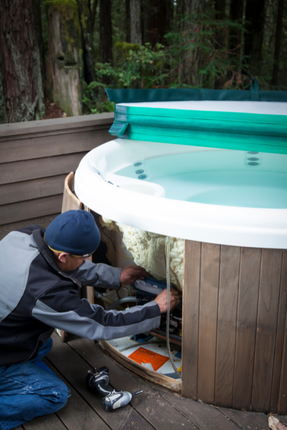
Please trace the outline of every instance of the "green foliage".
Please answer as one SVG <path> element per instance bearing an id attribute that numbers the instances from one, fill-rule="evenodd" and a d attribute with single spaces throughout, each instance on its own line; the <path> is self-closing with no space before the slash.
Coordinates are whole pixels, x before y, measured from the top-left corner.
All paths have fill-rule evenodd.
<path id="1" fill-rule="evenodd" d="M 124 63 L 129 55 L 130 51 L 132 51 L 136 52 L 140 50 L 140 44 L 135 44 L 124 42 L 116 42 L 114 46 L 114 62 L 115 64 Z"/>
<path id="2" fill-rule="evenodd" d="M 170 78 L 174 80 L 173 86 L 181 86 L 185 83 L 180 81 L 178 71 L 185 65 L 182 64 L 184 52 L 188 52 L 191 58 L 194 52 L 201 59 L 200 74 L 202 77 L 202 87 L 207 88 L 215 88 L 213 87 L 226 88 L 241 89 L 249 85 L 249 80 L 247 76 L 243 76 L 241 72 L 242 64 L 246 59 L 241 57 L 241 43 L 234 49 L 229 49 L 229 40 L 231 32 L 243 32 L 244 30 L 242 23 L 234 21 L 228 19 L 220 20 L 213 18 L 214 12 L 210 11 L 211 12 L 199 15 L 195 14 L 187 15 L 183 18 L 179 20 L 179 26 L 181 30 L 168 33 L 165 37 L 169 46 L 169 53 L 171 61 L 171 74 Z"/>
<path id="3" fill-rule="evenodd" d="M 85 89 L 85 106 L 86 112 L 111 110 L 112 106 L 108 102 L 103 87 L 127 88 L 191 88 L 188 82 L 184 80 L 182 72 L 187 62 L 198 61 L 199 67 L 196 71 L 201 76 L 201 88 L 236 89 L 249 89 L 251 82 L 245 70 L 249 69 L 249 58 L 243 55 L 243 47 L 245 30 L 243 21 L 235 21 L 229 18 L 228 13 L 230 6 L 226 6 L 226 19 L 217 19 L 215 11 L 215 2 L 211 0 L 205 3 L 204 14 L 178 15 L 173 16 L 174 30 L 165 35 L 166 46 L 160 45 L 152 46 L 148 44 L 143 46 L 123 42 L 126 34 L 125 7 L 124 3 L 119 0 L 113 0 L 113 14 L 114 68 L 109 64 L 96 63 L 95 68 L 96 82 L 90 87 Z M 257 79 L 261 89 L 285 89 L 286 76 L 276 88 L 270 85 L 274 60 L 274 46 L 277 12 L 277 7 L 271 2 L 267 2 L 263 48 L 263 61 L 258 70 L 252 77 Z M 287 11 L 286 9 L 283 22 L 283 32 L 285 40 L 287 33 Z M 282 54 L 279 61 L 279 67 L 282 72 L 285 67 L 286 57 Z M 95 51 L 97 55 L 98 36 L 95 30 Z M 287 44 L 283 44 L 280 51 L 285 53 Z M 174 4 L 174 11 L 179 9 Z"/>
<path id="4" fill-rule="evenodd" d="M 150 44 L 145 44 L 144 46 L 140 46 L 140 49 L 135 51 L 130 50 L 126 60 L 119 64 L 118 81 L 118 88 L 153 88 L 163 86 L 168 75 L 164 71 L 165 57 L 166 53 L 162 44 L 157 44 L 153 49 Z"/>
<path id="5" fill-rule="evenodd" d="M 130 48 L 125 58 L 123 54 L 115 67 L 108 63 L 96 63 L 95 71 L 96 81 L 89 84 L 84 83 L 84 96 L 82 101 L 84 108 L 84 113 L 91 113 L 110 112 L 114 111 L 114 104 L 108 101 L 104 89 L 105 87 L 118 88 L 150 88 L 161 87 L 165 85 L 165 79 L 169 76 L 164 70 L 166 52 L 163 46 L 158 44 L 154 49 L 148 44 L 142 46 L 135 44 L 135 50 Z M 125 44 L 126 46 L 132 44 Z"/>
<path id="6" fill-rule="evenodd" d="M 77 4 L 76 0 L 46 0 L 45 3 L 46 6 L 49 6 L 53 8 L 54 9 L 59 10 L 63 12 L 65 12 L 67 8 L 73 8 L 77 13 L 78 8 L 78 4 Z"/>
<path id="7" fill-rule="evenodd" d="M 154 49 L 148 44 L 142 46 L 135 44 L 131 46 L 135 49 L 129 49 L 127 53 L 122 55 L 114 67 L 109 64 L 105 64 L 97 63 L 95 71 L 98 82 L 107 82 L 108 86 L 120 88 L 152 88 L 164 85 L 164 80 L 168 75 L 164 73 L 165 51 L 163 45 L 157 44 Z M 127 47 L 132 44 L 125 44 L 125 47 Z"/>
<path id="8" fill-rule="evenodd" d="M 89 84 L 89 85 L 83 82 L 83 97 L 82 101 L 83 107 L 83 114 L 95 114 L 105 112 L 114 112 L 114 102 L 109 102 L 106 95 L 105 90 L 106 85 L 102 83 L 94 81 Z"/>

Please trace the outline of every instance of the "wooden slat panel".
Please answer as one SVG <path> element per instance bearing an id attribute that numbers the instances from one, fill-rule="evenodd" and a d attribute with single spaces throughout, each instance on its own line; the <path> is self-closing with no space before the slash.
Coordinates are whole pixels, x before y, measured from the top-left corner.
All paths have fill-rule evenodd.
<path id="1" fill-rule="evenodd" d="M 216 374 L 215 405 L 231 406 L 232 402 L 234 371 L 235 345 L 236 323 L 238 291 L 240 259 L 240 247 L 221 246 L 220 273 L 218 316 L 217 348 L 216 367 Z"/>
<path id="2" fill-rule="evenodd" d="M 283 335 L 283 354 L 281 364 L 281 374 L 279 392 L 278 401 L 277 412 L 281 414 L 287 414 L 287 313 L 285 319 L 285 331 Z M 284 249 L 283 262 L 281 284 L 281 289 L 283 288 L 282 295 L 281 293 L 282 300 L 286 302 L 287 278 L 287 251 Z"/>
<path id="3" fill-rule="evenodd" d="M 75 131 L 80 129 L 95 128 L 106 126 L 107 127 L 113 122 L 114 114 L 112 113 L 104 113 L 100 114 L 86 115 L 53 119 L 48 119 L 44 121 L 38 121 L 40 120 L 26 122 L 3 124 L 0 125 L 0 141 L 7 140 L 9 137 L 33 135 L 41 133 L 59 133 L 62 131 L 71 130 Z"/>
<path id="4" fill-rule="evenodd" d="M 278 305 L 279 301 L 282 255 L 282 250 L 263 249 L 262 252 L 259 296 L 257 326 L 257 330 L 255 354 L 255 362 L 253 379 L 252 406 L 255 410 L 265 412 L 269 411 L 271 392 L 275 345 L 277 325 Z"/>
<path id="5" fill-rule="evenodd" d="M 0 171 L 0 185 L 19 182 L 39 178 L 50 177 L 56 175 L 68 174 L 70 172 L 76 170 L 80 161 L 85 154 L 86 153 L 81 153 L 65 155 L 63 156 L 42 158 L 33 160 L 15 162 L 2 165 Z"/>
<path id="6" fill-rule="evenodd" d="M 8 224 L 39 217 L 60 213 L 61 211 L 62 199 L 62 195 L 58 195 L 49 197 L 11 204 L 0 207 L 0 225 Z"/>
<path id="7" fill-rule="evenodd" d="M 233 407 L 240 409 L 245 409 L 250 410 L 251 400 L 252 384 L 254 361 L 254 355 L 256 331 L 256 326 L 258 299 L 261 251 L 260 249 L 242 248 L 241 253 L 241 265 L 239 283 L 239 288 L 237 322 L 236 351 L 234 378 L 234 384 L 233 403 Z"/>
<path id="8" fill-rule="evenodd" d="M 63 212 L 70 210 L 78 210 L 83 208 L 83 204 L 82 203 L 76 196 L 73 192 L 74 188 L 74 172 L 70 172 L 66 177 L 64 182 L 63 193 L 62 209 L 60 210 Z"/>
<path id="9" fill-rule="evenodd" d="M 198 341 L 199 319 L 199 302 L 200 280 L 201 252 L 201 243 L 185 240 L 184 251 L 183 287 L 183 320 L 182 353 L 182 395 L 189 398 L 197 399 L 197 388 L 198 382 L 197 378 L 198 370 Z"/>
<path id="10" fill-rule="evenodd" d="M 0 228 L 0 240 L 12 231 L 22 228 L 26 226 L 35 224 L 43 227 L 46 228 L 59 213 L 49 216 L 41 217 L 27 220 L 9 224 L 1 225 Z M 1 212 L 1 207 L 0 210 Z"/>
<path id="11" fill-rule="evenodd" d="M 198 398 L 203 400 L 208 403 L 213 403 L 215 396 L 215 376 L 216 354 L 217 323 L 218 305 L 219 268 L 220 254 L 220 245 L 202 243 L 202 257 L 200 289 L 200 309 L 199 336 L 198 389 Z"/>
<path id="12" fill-rule="evenodd" d="M 29 200 L 46 197 L 54 195 L 61 194 L 63 191 L 64 182 L 66 175 L 55 176 L 46 178 L 42 178 L 29 181 L 19 182 L 0 186 L 0 205 L 2 205 L 24 201 Z"/>
<path id="13" fill-rule="evenodd" d="M 274 358 L 273 373 L 271 394 L 270 407 L 270 411 L 276 411 L 279 397 L 282 361 L 283 357 L 284 340 L 286 335 L 285 332 L 285 323 L 287 307 L 287 251 L 282 251 L 282 260 L 280 290 L 280 292 L 277 315 L 278 314 L 277 326 L 276 339 L 274 354 Z M 285 396 L 287 398 L 287 387 L 286 385 Z"/>
<path id="14" fill-rule="evenodd" d="M 25 160 L 75 153 L 80 152 L 87 152 L 103 143 L 108 142 L 114 138 L 108 134 L 108 128 L 87 131 L 80 128 L 79 132 L 65 130 L 65 134 L 61 134 L 49 135 L 40 136 L 38 135 L 24 139 L 11 140 L 0 142 L 0 151 L 1 155 L 0 159 L 0 163 L 4 163 Z"/>

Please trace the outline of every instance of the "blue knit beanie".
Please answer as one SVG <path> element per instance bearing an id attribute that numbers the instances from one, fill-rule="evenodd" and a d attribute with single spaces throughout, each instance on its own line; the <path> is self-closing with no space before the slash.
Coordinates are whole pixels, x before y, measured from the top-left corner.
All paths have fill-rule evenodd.
<path id="1" fill-rule="evenodd" d="M 47 228 L 44 236 L 46 244 L 54 251 L 65 252 L 77 256 L 86 257 L 93 253 L 98 247 L 100 243 L 100 232 L 91 213 L 84 210 L 71 210 L 61 214 L 54 219 Z"/>

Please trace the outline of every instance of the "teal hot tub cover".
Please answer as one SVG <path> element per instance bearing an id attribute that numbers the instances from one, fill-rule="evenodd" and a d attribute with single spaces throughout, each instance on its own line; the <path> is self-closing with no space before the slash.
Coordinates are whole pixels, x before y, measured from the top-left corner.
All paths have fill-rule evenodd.
<path id="1" fill-rule="evenodd" d="M 114 123 L 109 131 L 111 135 L 127 139 L 189 145 L 252 151 L 278 153 L 287 154 L 287 91 L 260 91 L 257 81 L 253 80 L 250 90 L 220 90 L 198 89 L 156 89 L 148 90 L 106 89 L 110 101 L 116 102 Z M 212 110 L 215 102 L 232 102 L 252 102 L 256 105 L 262 102 L 270 102 L 270 108 L 268 112 L 255 113 L 227 110 Z M 202 110 L 193 105 L 192 109 L 173 108 L 170 102 L 196 102 L 200 103 L 210 101 L 210 108 Z M 169 102 L 169 108 L 165 108 L 161 102 Z M 271 111 L 276 105 L 278 114 Z M 277 108 L 282 102 L 282 110 Z"/>

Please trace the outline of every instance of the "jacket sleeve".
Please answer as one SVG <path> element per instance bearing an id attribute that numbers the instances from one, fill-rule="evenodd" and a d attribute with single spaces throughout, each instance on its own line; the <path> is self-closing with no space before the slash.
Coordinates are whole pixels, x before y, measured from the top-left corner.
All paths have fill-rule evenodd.
<path id="1" fill-rule="evenodd" d="M 32 312 L 32 316 L 48 326 L 60 329 L 89 339 L 98 340 L 106 340 L 128 336 L 145 332 L 159 327 L 161 318 L 159 306 L 153 301 L 143 306 L 135 306 L 124 311 L 117 311 L 113 310 L 107 311 L 102 307 L 98 305 L 92 305 L 85 299 L 80 299 L 77 288 L 68 285 L 64 286 L 63 283 L 59 283 L 36 302 Z"/>
<path id="2" fill-rule="evenodd" d="M 71 275 L 79 280 L 83 286 L 92 286 L 100 288 L 106 288 L 119 290 L 121 286 L 120 283 L 121 268 L 115 268 L 111 266 L 102 263 L 98 264 L 95 264 L 88 260 L 83 261 L 85 262 Z"/>

